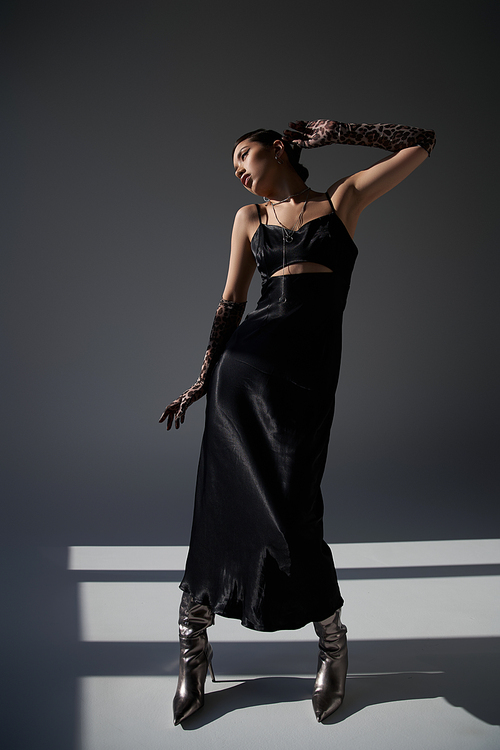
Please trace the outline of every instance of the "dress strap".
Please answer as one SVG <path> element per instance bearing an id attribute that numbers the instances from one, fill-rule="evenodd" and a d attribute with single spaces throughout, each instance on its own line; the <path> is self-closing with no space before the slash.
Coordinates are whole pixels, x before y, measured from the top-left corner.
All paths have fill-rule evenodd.
<path id="1" fill-rule="evenodd" d="M 332 213 L 335 213 L 335 210 L 333 204 L 331 200 L 331 198 L 328 193 L 329 192 L 324 193 L 326 194 L 327 198 L 332 210 Z"/>
<path id="2" fill-rule="evenodd" d="M 262 224 L 261 214 L 259 204 L 255 204 L 259 220 L 259 223 Z"/>

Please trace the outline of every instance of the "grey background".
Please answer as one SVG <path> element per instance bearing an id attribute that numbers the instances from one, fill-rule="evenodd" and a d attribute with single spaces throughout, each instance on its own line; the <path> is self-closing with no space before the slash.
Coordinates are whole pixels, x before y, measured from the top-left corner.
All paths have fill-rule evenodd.
<path id="1" fill-rule="evenodd" d="M 290 119 L 323 117 L 358 122 L 397 122 L 435 128 L 439 141 L 433 156 L 399 187 L 364 212 L 356 236 L 360 252 L 346 314 L 344 355 L 329 461 L 324 482 L 328 542 L 497 537 L 498 261 L 496 216 L 498 101 L 494 3 L 327 3 L 178 4 L 157 2 L 6 3 L 2 15 L 2 286 L 1 307 L 3 424 L 2 535 L 5 544 L 65 546 L 83 544 L 175 545 L 188 543 L 196 468 L 203 423 L 203 403 L 191 407 L 181 431 L 168 433 L 156 422 L 164 406 L 197 379 L 216 305 L 224 285 L 233 215 L 250 197 L 234 179 L 230 155 L 235 137 L 258 126 L 284 129 Z M 385 152 L 356 147 L 332 147 L 304 154 L 312 188 L 323 190 L 337 178 L 378 161 Z M 254 279 L 249 310 L 258 298 L 259 281 Z"/>
<path id="2" fill-rule="evenodd" d="M 282 129 L 290 119 L 326 117 L 350 121 L 394 121 L 436 129 L 437 151 L 403 185 L 365 211 L 356 236 L 360 251 L 345 321 L 345 347 L 329 461 L 324 483 L 327 542 L 348 542 L 497 537 L 498 311 L 497 189 L 498 73 L 495 3 L 462 4 L 449 2 L 267 3 L 75 2 L 37 2 L 4 2 L 0 9 L 2 201 L 1 239 L 2 447 L 1 521 L 2 671 L 3 746 L 11 748 L 72 748 L 79 729 L 81 675 L 175 675 L 178 651 L 175 643 L 82 643 L 77 578 L 67 567 L 67 548 L 72 545 L 182 545 L 188 543 L 197 460 L 203 425 L 203 404 L 194 404 L 181 431 L 167 434 L 157 421 L 163 407 L 197 378 L 216 305 L 224 285 L 233 215 L 249 197 L 233 176 L 230 154 L 235 137 L 258 126 Z M 484 661 L 496 676 L 498 643 L 459 642 L 456 664 L 442 663 L 443 643 L 431 644 L 441 656 L 435 669 L 448 672 L 442 695 L 455 695 L 461 674 L 476 675 L 474 699 L 487 706 L 497 692 L 484 677 Z M 304 155 L 314 189 L 324 189 L 336 179 L 382 158 L 384 151 L 333 146 Z M 354 672 L 410 669 L 414 644 L 405 644 L 400 664 L 394 642 L 353 645 Z M 274 655 L 260 649 L 240 649 L 244 659 L 268 658 L 269 675 L 281 673 L 290 643 Z M 388 695 L 378 680 L 369 701 Z M 303 666 L 307 674 L 315 660 L 313 643 Z M 139 580 L 127 571 L 108 580 Z M 234 670 L 234 650 L 228 653 L 227 668 Z M 259 295 L 255 279 L 249 309 Z"/>

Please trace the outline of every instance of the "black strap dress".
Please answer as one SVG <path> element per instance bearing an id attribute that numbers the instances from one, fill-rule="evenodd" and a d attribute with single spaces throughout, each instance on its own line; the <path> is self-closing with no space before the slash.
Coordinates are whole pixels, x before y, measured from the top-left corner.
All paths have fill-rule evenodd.
<path id="1" fill-rule="evenodd" d="M 284 264 L 282 227 L 260 223 L 250 244 L 263 282 L 259 303 L 235 331 L 210 378 L 207 395 L 206 420 L 198 472 L 190 548 L 181 588 L 222 616 L 240 619 L 244 626 L 261 631 L 296 629 L 310 622 L 324 620 L 343 604 L 330 549 L 323 539 L 323 501 L 320 486 L 326 459 L 340 365 L 342 320 L 357 248 L 330 202 L 332 212 L 304 224 L 286 245 L 286 265 L 307 261 L 325 264 L 333 273 L 305 273 L 271 277 Z"/>

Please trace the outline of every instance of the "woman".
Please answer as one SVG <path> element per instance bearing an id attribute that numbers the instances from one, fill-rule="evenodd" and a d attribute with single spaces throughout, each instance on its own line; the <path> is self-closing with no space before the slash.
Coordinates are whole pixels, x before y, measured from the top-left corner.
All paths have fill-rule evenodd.
<path id="1" fill-rule="evenodd" d="M 200 376 L 194 385 L 166 408 L 160 419 L 168 429 L 182 425 L 188 405 L 207 393 L 206 423 L 199 465 L 191 543 L 183 580 L 179 622 L 181 651 L 179 681 L 174 701 L 174 724 L 178 724 L 203 705 L 205 679 L 213 656 L 205 629 L 213 623 L 215 613 L 241 620 L 243 626 L 262 631 L 299 628 L 312 621 L 319 638 L 318 670 L 313 695 L 313 708 L 319 722 L 334 712 L 343 700 L 347 667 L 346 627 L 340 622 L 341 597 L 331 552 L 323 537 L 323 504 L 320 487 L 326 457 L 340 363 L 342 317 L 357 251 L 353 238 L 359 216 L 366 206 L 401 182 L 430 154 L 435 142 L 434 131 L 389 124 L 367 125 L 321 120 L 293 122 L 283 136 L 274 131 L 256 130 L 239 138 L 232 153 L 236 176 L 248 191 L 265 202 L 241 207 L 234 221 L 228 277 L 214 323 Z M 299 162 L 301 150 L 333 143 L 355 144 L 379 147 L 395 152 L 369 168 L 334 182 L 326 193 L 314 191 L 305 184 L 309 173 Z M 255 310 L 240 324 L 250 283 L 257 267 L 262 277 L 262 294 Z"/>

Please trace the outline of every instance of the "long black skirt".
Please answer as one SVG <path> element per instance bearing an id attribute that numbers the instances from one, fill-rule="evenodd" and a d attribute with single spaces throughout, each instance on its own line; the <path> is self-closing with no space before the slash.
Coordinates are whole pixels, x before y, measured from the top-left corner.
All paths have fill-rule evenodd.
<path id="1" fill-rule="evenodd" d="M 240 619 L 244 626 L 261 631 L 302 628 L 306 623 L 325 619 L 343 604 L 330 549 L 323 539 L 323 502 L 320 486 L 326 460 L 340 363 L 342 316 L 348 289 L 330 273 L 315 273 L 273 278 L 264 283 L 256 310 L 249 314 L 232 336 L 211 377 L 207 394 L 206 421 L 199 465 L 190 548 L 181 588 L 222 616 Z M 284 289 L 286 301 L 280 301 Z"/>

